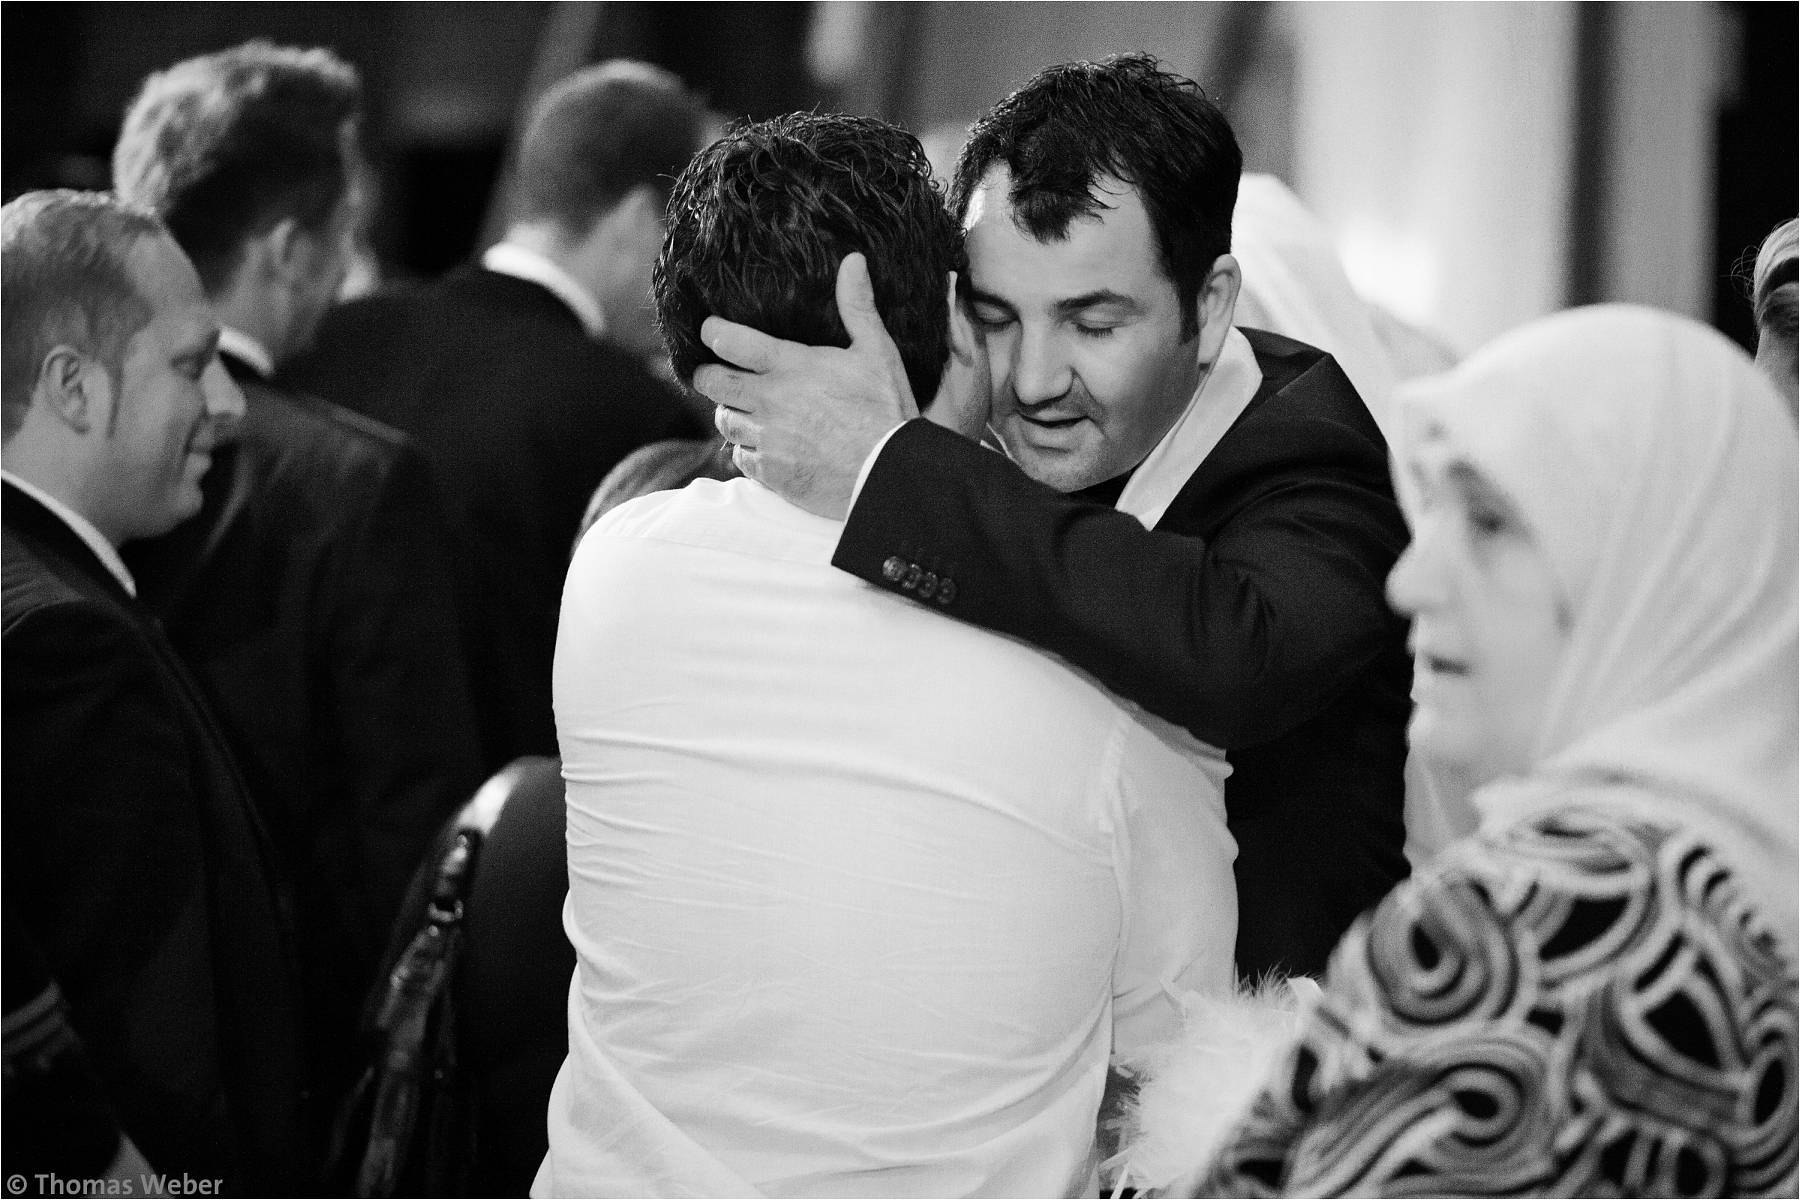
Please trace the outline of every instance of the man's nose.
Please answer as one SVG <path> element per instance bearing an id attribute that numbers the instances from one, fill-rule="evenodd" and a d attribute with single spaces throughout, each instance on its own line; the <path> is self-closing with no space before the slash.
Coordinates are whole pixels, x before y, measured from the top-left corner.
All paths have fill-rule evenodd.
<path id="1" fill-rule="evenodd" d="M 1042 404 L 1059 398 L 1069 390 L 1072 380 L 1072 371 L 1058 339 L 1049 333 L 1026 330 L 1019 335 L 1012 357 L 1012 389 L 1019 403 L 1026 406 Z"/>
<path id="2" fill-rule="evenodd" d="M 202 376 L 202 388 L 207 418 L 215 425 L 220 440 L 226 440 L 234 435 L 245 414 L 246 406 L 244 395 L 216 355 Z"/>

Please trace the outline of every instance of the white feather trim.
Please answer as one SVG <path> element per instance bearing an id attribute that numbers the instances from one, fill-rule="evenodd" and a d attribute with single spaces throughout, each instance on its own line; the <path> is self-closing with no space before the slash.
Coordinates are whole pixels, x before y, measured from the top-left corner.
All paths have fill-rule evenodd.
<path id="1" fill-rule="evenodd" d="M 1139 1080 L 1135 1099 L 1126 1102 L 1121 1113 L 1120 1151 L 1103 1165 L 1104 1177 L 1143 1193 L 1193 1195 L 1192 1189 L 1294 1042 L 1302 1022 L 1320 994 L 1317 982 L 1305 977 L 1265 983 L 1224 996 L 1193 993 L 1182 996 L 1183 1032 L 1177 1039 L 1120 1065 Z"/>

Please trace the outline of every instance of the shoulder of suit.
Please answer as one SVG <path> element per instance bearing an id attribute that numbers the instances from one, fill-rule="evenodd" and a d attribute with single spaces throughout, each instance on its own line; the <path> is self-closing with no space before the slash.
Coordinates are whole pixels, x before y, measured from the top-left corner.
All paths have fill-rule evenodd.
<path id="1" fill-rule="evenodd" d="M 95 621 L 135 628 L 135 622 L 124 600 L 108 592 L 101 583 L 62 561 L 60 556 L 6 522 L 2 556 L 4 627 L 9 633 L 31 616 L 53 610 L 79 612 Z"/>
<path id="2" fill-rule="evenodd" d="M 401 431 L 320 397 L 255 380 L 243 387 L 249 399 L 248 413 L 239 435 L 248 440 L 266 439 L 282 449 L 296 450 L 314 447 L 330 457 L 363 456 L 387 463 L 409 453 L 412 443 Z"/>
<path id="3" fill-rule="evenodd" d="M 1241 329 L 1253 350 L 1263 380 L 1255 399 L 1245 416 L 1244 422 L 1269 420 L 1322 422 L 1351 427 L 1363 438 L 1381 438 L 1360 394 L 1331 354 L 1314 346 L 1263 330 Z"/>
<path id="4" fill-rule="evenodd" d="M 1250 344 L 1264 379 L 1264 388 L 1278 391 L 1295 382 L 1313 376 L 1315 372 L 1329 376 L 1333 385 L 1340 378 L 1348 386 L 1348 382 L 1333 356 L 1318 347 L 1272 332 L 1250 328 L 1239 328 Z"/>

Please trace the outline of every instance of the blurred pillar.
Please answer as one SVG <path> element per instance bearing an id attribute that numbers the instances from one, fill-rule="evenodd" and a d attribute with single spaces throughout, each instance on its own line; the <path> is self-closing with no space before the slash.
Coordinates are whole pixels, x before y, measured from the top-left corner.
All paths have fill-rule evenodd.
<path id="1" fill-rule="evenodd" d="M 1281 8 L 1296 54 L 1294 188 L 1333 233 L 1357 289 L 1407 321 L 1439 331 L 1462 351 L 1564 303 L 1573 169 L 1576 37 L 1575 7 L 1567 5 L 1469 3 L 1452 5 L 1302 3 Z"/>
<path id="2" fill-rule="evenodd" d="M 1591 106 L 1597 124 L 1580 139 L 1591 151 L 1581 170 L 1592 172 L 1594 206 L 1580 215 L 1574 238 L 1593 258 L 1593 274 L 1569 302 L 1627 301 L 1657 306 L 1702 320 L 1712 319 L 1715 284 L 1713 257 L 1717 125 L 1726 73 L 1724 27 L 1716 5 L 1692 3 L 1583 4 L 1584 40 L 1593 43 L 1579 83 L 1601 93 Z"/>

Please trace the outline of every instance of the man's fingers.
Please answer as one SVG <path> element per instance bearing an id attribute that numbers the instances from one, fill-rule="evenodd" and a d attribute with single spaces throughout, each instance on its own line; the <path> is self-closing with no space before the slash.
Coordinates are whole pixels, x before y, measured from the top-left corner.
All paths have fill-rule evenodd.
<path id="1" fill-rule="evenodd" d="M 872 338 L 887 338 L 888 334 L 878 312 L 866 257 L 858 251 L 845 256 L 840 265 L 836 280 L 836 297 L 840 317 L 853 343 Z"/>
<path id="2" fill-rule="evenodd" d="M 735 466 L 745 477 L 762 482 L 760 459 L 755 450 L 740 446 L 735 446 L 732 451 L 732 459 Z"/>
<path id="3" fill-rule="evenodd" d="M 703 344 L 723 361 L 752 372 L 759 373 L 769 370 L 775 363 L 785 343 L 750 327 L 715 316 L 708 316 L 701 325 L 700 336 Z"/>
<path id="4" fill-rule="evenodd" d="M 696 368 L 692 380 L 693 389 L 713 404 L 741 409 L 745 403 L 744 373 L 734 368 L 713 364 L 703 364 Z"/>
<path id="5" fill-rule="evenodd" d="M 855 350 L 869 352 L 882 364 L 890 380 L 902 393 L 907 407 L 912 408 L 912 400 L 903 362 L 897 347 L 882 321 L 876 305 L 866 257 L 860 253 L 851 253 L 841 262 L 836 281 L 836 296 L 840 316 Z"/>
<path id="6" fill-rule="evenodd" d="M 715 406 L 714 426 L 726 441 L 740 448 L 753 450 L 757 447 L 760 428 L 744 413 L 726 406 Z"/>

